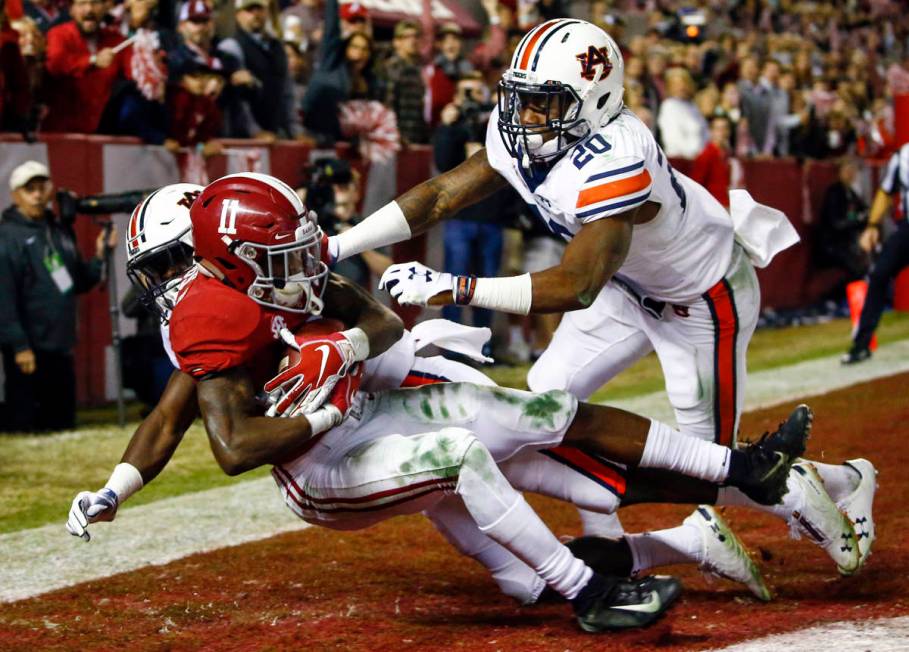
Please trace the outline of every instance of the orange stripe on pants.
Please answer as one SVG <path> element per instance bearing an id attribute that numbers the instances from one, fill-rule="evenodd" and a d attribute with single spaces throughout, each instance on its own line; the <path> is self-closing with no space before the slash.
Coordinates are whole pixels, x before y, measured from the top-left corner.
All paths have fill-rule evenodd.
<path id="1" fill-rule="evenodd" d="M 727 446 L 732 445 L 736 422 L 737 368 L 736 350 L 739 327 L 737 314 L 732 290 L 725 278 L 707 291 L 705 298 L 714 321 L 714 399 L 715 443 Z"/>

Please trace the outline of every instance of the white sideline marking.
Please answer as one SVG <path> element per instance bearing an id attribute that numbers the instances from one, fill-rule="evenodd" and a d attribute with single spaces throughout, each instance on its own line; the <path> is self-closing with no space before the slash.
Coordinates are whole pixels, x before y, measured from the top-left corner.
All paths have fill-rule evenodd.
<path id="1" fill-rule="evenodd" d="M 751 411 L 824 394 L 868 381 L 909 371 L 909 340 L 903 340 L 880 347 L 871 359 L 854 365 L 844 366 L 839 363 L 839 356 L 817 359 L 779 368 L 765 370 L 748 375 L 746 383 L 745 412 Z M 665 392 L 661 391 L 628 399 L 601 402 L 671 424 L 675 424 L 675 417 Z"/>
<path id="2" fill-rule="evenodd" d="M 154 564 L 163 564 L 192 554 L 270 537 L 278 533 L 308 527 L 286 508 L 272 479 L 266 478 L 162 500 L 135 508 L 125 507 L 113 523 L 93 524 L 90 528 L 93 538 L 89 545 L 77 540 L 64 530 L 65 513 L 61 513 L 59 522 L 34 529 L 0 535 L 0 549 L 4 563 L 0 565 L 0 603 L 27 598 L 61 588 Z M 881 347 L 873 359 L 851 367 L 840 367 L 837 357 L 812 361 L 752 374 L 748 380 L 746 409 L 750 410 L 790 401 L 796 398 L 821 394 L 869 380 L 909 370 L 909 344 L 909 340 Z M 672 423 L 674 418 L 664 392 L 659 392 L 609 404 Z M 79 437 L 82 433 L 63 433 L 60 437 Z"/>
<path id="3" fill-rule="evenodd" d="M 113 523 L 96 523 L 88 526 L 93 539 L 86 543 L 69 534 L 64 528 L 65 516 L 62 512 L 59 522 L 32 529 L 0 535 L 0 559 L 0 602 L 14 601 L 80 583 L 98 579 L 152 565 L 164 564 L 189 555 L 270 537 L 276 534 L 309 527 L 286 508 L 273 479 L 269 477 L 166 499 L 123 510 Z"/>
<path id="4" fill-rule="evenodd" d="M 782 649 L 788 652 L 813 652 L 826 649 L 884 652 L 901 652 L 909 649 L 909 617 L 900 617 L 878 620 L 832 623 L 784 634 L 775 635 L 733 645 L 714 652 L 777 652 Z"/>

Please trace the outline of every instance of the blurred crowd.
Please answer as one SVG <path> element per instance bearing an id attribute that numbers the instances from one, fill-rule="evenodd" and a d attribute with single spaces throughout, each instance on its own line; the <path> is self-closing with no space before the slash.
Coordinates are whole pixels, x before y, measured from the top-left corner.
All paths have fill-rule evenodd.
<path id="1" fill-rule="evenodd" d="M 849 0 L 835 3 L 782 0 L 478 0 L 460 4 L 474 13 L 484 30 L 468 39 L 459 23 L 434 21 L 428 0 L 422 0 L 423 14 L 396 23 L 376 22 L 364 4 L 324 0 L 94 0 L 5 0 L 0 18 L 0 131 L 128 134 L 176 149 L 195 145 L 210 154 L 219 151 L 218 138 L 305 139 L 324 146 L 339 140 L 370 140 L 386 147 L 428 143 L 435 128 L 457 119 L 456 88 L 461 79 L 479 79 L 466 109 L 479 110 L 494 101 L 495 83 L 522 34 L 545 18 L 568 15 L 589 19 L 613 34 L 625 55 L 626 104 L 654 129 L 669 156 L 695 159 L 712 143 L 720 152 L 738 156 L 830 158 L 849 154 L 884 157 L 894 148 L 892 94 L 909 92 L 909 17 L 896 0 Z"/>

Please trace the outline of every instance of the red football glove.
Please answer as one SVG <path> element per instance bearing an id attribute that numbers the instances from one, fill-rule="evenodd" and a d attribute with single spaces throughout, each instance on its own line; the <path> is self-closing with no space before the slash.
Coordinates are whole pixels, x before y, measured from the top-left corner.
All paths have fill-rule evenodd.
<path id="1" fill-rule="evenodd" d="M 349 373 L 340 379 L 324 405 L 316 410 L 305 414 L 310 424 L 313 436 L 318 435 L 340 424 L 348 413 L 361 383 L 364 365 L 360 364 L 355 364 Z M 288 416 L 297 416 L 300 412 L 292 409 Z"/>
<path id="2" fill-rule="evenodd" d="M 265 391 L 269 394 L 272 404 L 267 413 L 270 416 L 287 416 L 312 412 L 323 405 L 340 379 L 345 376 L 355 361 L 353 348 L 350 342 L 340 333 L 310 336 L 302 335 L 295 336 L 284 329 L 280 335 L 290 347 L 297 350 L 290 357 L 290 364 L 264 385 Z"/>

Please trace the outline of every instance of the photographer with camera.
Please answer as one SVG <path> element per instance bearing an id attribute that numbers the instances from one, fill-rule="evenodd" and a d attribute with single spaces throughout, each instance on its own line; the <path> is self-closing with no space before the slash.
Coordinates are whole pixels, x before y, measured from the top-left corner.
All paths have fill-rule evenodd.
<path id="1" fill-rule="evenodd" d="M 457 216 L 444 222 L 444 271 L 458 275 L 497 276 L 500 268 L 503 244 L 503 229 L 515 222 L 514 195 L 512 189 L 503 189 L 461 211 Z M 441 173 L 452 169 L 467 159 L 483 146 L 489 116 L 494 106 L 490 100 L 490 93 L 480 72 L 469 72 L 460 76 L 453 101 L 444 107 L 441 113 L 441 123 L 435 131 L 433 140 L 435 165 Z M 474 326 L 491 326 L 492 313 L 488 310 L 473 308 Z M 452 321 L 461 322 L 461 308 L 453 305 L 443 307 L 443 316 Z"/>
<path id="2" fill-rule="evenodd" d="M 5 316 L 0 323 L 0 346 L 3 358 L 8 415 L 1 427 L 9 431 L 45 431 L 73 428 L 75 421 L 75 379 L 73 353 L 76 337 L 76 294 L 87 292 L 100 281 L 105 248 L 115 246 L 117 236 L 115 228 L 99 234 L 95 244 L 95 257 L 86 262 L 81 258 L 71 226 L 56 217 L 47 207 L 55 191 L 45 164 L 29 160 L 13 170 L 9 182 L 14 204 L 3 212 L 0 221 L 0 308 Z"/>

